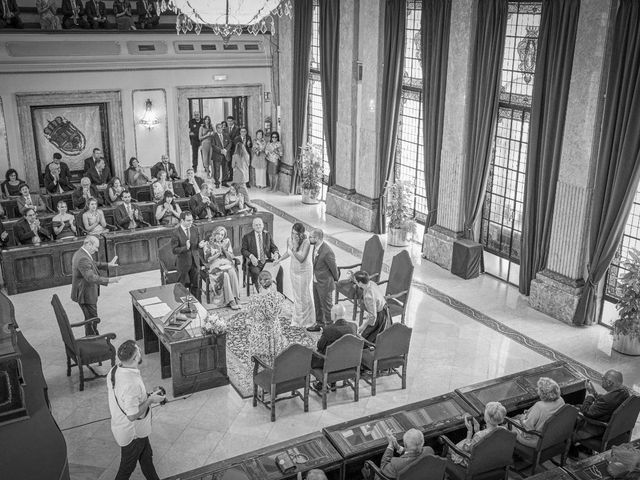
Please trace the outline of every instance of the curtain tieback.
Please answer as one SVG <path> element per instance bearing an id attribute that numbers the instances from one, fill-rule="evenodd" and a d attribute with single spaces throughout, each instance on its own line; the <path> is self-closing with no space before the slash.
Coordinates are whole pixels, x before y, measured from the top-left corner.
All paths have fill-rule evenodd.
<path id="1" fill-rule="evenodd" d="M 593 278 L 591 272 L 591 267 L 589 263 L 587 266 L 587 271 L 588 275 L 587 276 L 586 283 L 592 287 L 594 289 L 596 288 L 596 284 L 594 283 Z"/>

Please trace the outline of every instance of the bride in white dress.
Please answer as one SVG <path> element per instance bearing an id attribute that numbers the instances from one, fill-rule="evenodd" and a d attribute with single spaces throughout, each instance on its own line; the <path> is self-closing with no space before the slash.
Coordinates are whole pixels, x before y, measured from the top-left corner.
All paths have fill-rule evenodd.
<path id="1" fill-rule="evenodd" d="M 294 326 L 305 327 L 315 325 L 315 312 L 312 293 L 313 269 L 311 246 L 306 234 L 304 226 L 300 223 L 295 223 L 292 228 L 291 236 L 287 242 L 287 252 L 280 258 L 280 262 L 288 257 L 291 257 L 290 266 L 290 279 L 292 287 L 292 293 L 294 305 L 291 323 Z"/>

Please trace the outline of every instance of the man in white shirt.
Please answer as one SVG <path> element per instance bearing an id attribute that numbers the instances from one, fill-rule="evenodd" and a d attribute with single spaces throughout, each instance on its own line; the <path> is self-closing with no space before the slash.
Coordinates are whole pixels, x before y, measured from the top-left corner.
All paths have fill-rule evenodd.
<path id="1" fill-rule="evenodd" d="M 126 340 L 118 349 L 117 356 L 121 364 L 112 368 L 108 374 L 107 384 L 109 408 L 111 416 L 111 427 L 115 440 L 121 448 L 121 461 L 115 480 L 128 480 L 139 462 L 144 477 L 148 480 L 160 480 L 153 464 L 152 449 L 148 438 L 152 428 L 152 420 L 151 405 L 163 402 L 166 398 L 158 392 L 147 393 L 138 365 L 142 363 L 142 356 L 139 348 L 134 340 Z"/>

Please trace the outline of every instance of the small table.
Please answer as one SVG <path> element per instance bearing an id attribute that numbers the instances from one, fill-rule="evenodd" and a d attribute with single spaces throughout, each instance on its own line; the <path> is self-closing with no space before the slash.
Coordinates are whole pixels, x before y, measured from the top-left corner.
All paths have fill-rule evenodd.
<path id="1" fill-rule="evenodd" d="M 180 283 L 130 291 L 132 299 L 134 331 L 136 340 L 144 339 L 144 354 L 160 352 L 161 378 L 171 377 L 173 382 L 173 397 L 228 384 L 226 357 L 226 335 L 203 334 L 201 327 L 207 316 L 207 310 L 194 299 L 191 303 L 197 311 L 197 315 L 184 329 L 176 331 L 165 328 L 165 321 L 178 309 L 183 305 L 183 299 L 189 295 L 188 290 Z M 158 314 L 158 306 L 161 302 L 168 307 L 168 312 Z"/>

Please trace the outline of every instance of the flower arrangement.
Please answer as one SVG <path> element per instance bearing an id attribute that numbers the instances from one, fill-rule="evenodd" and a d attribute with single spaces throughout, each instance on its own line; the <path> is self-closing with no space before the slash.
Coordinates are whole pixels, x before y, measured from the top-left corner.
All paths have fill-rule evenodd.
<path id="1" fill-rule="evenodd" d="M 301 152 L 297 161 L 298 168 L 300 172 L 302 180 L 301 187 L 302 185 L 303 190 L 308 190 L 312 195 L 317 196 L 321 187 L 323 174 L 322 159 L 322 153 L 320 147 L 313 144 L 308 143 L 303 147 L 301 147 Z"/>
<path id="2" fill-rule="evenodd" d="M 225 334 L 227 331 L 227 325 L 225 320 L 215 313 L 209 312 L 207 317 L 202 327 L 202 331 L 204 335 L 208 335 L 212 334 L 219 335 Z"/>
<path id="3" fill-rule="evenodd" d="M 388 219 L 388 224 L 390 229 L 398 229 L 408 233 L 414 234 L 416 230 L 416 223 L 412 213 L 414 185 L 409 181 L 399 180 L 387 185 L 386 190 L 386 205 L 385 212 Z"/>
<path id="4" fill-rule="evenodd" d="M 249 297 L 249 302 L 246 311 L 248 318 L 247 322 L 249 326 L 249 351 L 250 355 L 258 355 L 264 358 L 271 363 L 276 356 L 285 348 L 287 343 L 282 331 L 282 326 L 280 320 L 283 310 L 284 299 L 283 295 L 275 291 L 270 291 Z"/>
<path id="5" fill-rule="evenodd" d="M 619 299 L 616 308 L 619 314 L 619 318 L 614 321 L 611 333 L 615 335 L 624 335 L 640 341 L 640 251 L 633 249 L 629 251 L 629 260 L 623 262 L 622 267 L 628 271 L 622 277 L 618 279 L 619 287 L 618 291 Z"/>

